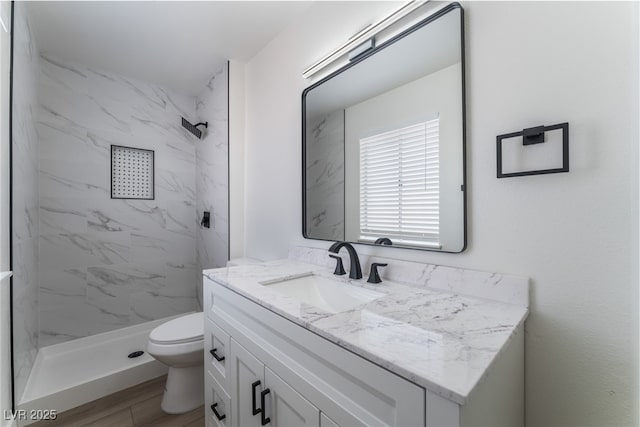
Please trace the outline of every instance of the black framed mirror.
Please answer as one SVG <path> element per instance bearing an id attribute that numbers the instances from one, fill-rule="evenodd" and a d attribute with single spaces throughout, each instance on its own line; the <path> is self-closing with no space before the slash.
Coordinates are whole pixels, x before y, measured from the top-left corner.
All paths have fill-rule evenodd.
<path id="1" fill-rule="evenodd" d="M 457 253 L 466 248 L 466 209 L 464 16 L 462 6 L 453 2 L 304 90 L 302 95 L 303 185 L 303 234 L 305 238 L 334 241 L 339 240 L 365 244 L 384 244 L 399 247 Z"/>

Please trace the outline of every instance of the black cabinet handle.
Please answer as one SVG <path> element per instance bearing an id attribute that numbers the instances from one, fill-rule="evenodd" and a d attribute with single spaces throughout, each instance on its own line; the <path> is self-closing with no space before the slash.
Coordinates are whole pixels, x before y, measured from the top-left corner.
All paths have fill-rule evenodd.
<path id="1" fill-rule="evenodd" d="M 261 380 L 258 380 L 253 383 L 252 384 L 252 413 L 254 416 L 261 412 L 263 410 L 259 408 L 257 408 L 256 395 L 256 388 L 261 384 Z"/>
<path id="2" fill-rule="evenodd" d="M 214 349 L 210 350 L 210 354 L 218 361 L 220 362 L 226 359 L 225 358 L 224 356 L 218 356 L 216 352 L 217 350 L 217 348 L 212 348 Z"/>
<path id="3" fill-rule="evenodd" d="M 211 409 L 216 417 L 220 421 L 224 420 L 226 418 L 226 414 L 222 414 L 222 415 L 217 412 L 216 408 L 218 404 L 219 403 L 213 403 L 215 404 L 211 405 Z"/>
<path id="4" fill-rule="evenodd" d="M 265 399 L 266 395 L 270 393 L 270 389 L 266 387 L 266 389 L 262 391 L 260 396 L 261 398 L 261 405 L 262 409 L 261 414 L 261 425 L 264 426 L 269 423 L 271 422 L 270 418 L 265 416 L 266 412 L 265 403 Z"/>

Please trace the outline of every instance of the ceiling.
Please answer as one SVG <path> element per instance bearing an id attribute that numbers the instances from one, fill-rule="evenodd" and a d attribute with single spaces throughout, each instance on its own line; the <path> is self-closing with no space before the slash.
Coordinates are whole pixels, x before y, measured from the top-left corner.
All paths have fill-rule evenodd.
<path id="1" fill-rule="evenodd" d="M 309 1 L 122 1 L 50 1 L 46 2 L 28 2 L 32 30 L 35 34 L 37 45 L 42 54 L 166 86 L 194 95 L 202 90 L 215 70 L 229 59 L 246 62 L 311 5 Z"/>

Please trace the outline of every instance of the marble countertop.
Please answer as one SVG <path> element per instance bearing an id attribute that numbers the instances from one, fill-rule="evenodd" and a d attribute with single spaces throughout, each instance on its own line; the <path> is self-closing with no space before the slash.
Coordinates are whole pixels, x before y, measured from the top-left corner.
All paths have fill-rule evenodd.
<path id="1" fill-rule="evenodd" d="M 432 289 L 414 287 L 387 280 L 374 286 L 363 280 L 351 280 L 346 276 L 335 276 L 325 267 L 293 260 L 286 259 L 251 265 L 205 270 L 204 275 L 237 293 L 315 333 L 427 389 L 459 404 L 463 404 L 486 373 L 494 360 L 527 317 L 529 311 L 524 307 Z M 270 289 L 259 283 L 285 278 L 293 278 L 310 272 L 347 283 L 381 292 L 384 296 L 347 312 L 329 313 Z"/>

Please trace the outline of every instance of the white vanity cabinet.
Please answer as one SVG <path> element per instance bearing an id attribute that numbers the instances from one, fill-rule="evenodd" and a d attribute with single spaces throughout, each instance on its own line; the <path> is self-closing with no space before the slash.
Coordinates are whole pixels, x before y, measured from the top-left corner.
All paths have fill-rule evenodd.
<path id="1" fill-rule="evenodd" d="M 266 425 L 277 426 L 318 427 L 320 422 L 320 411 L 300 394 L 242 346 L 232 339 L 230 351 L 230 366 L 232 378 L 232 399 L 236 403 L 232 404 L 233 418 L 238 421 L 232 425 L 251 427 Z"/>
<path id="2" fill-rule="evenodd" d="M 471 405 L 460 405 L 393 373 L 291 321 L 206 276 L 204 283 L 206 394 L 207 426 L 241 427 L 282 426 L 294 427 L 315 426 L 327 427 L 387 426 L 460 427 L 482 425 L 517 427 L 522 408 L 518 406 L 505 411 L 513 413 L 504 417 L 499 413 L 506 410 L 498 405 L 512 405 L 513 395 L 521 392 L 519 383 L 508 379 L 514 374 L 521 374 L 521 365 L 495 370 L 499 379 L 489 382 L 488 390 L 482 389 L 480 398 L 474 399 Z M 514 386 L 503 387 L 502 383 Z"/>
<path id="3" fill-rule="evenodd" d="M 229 335 L 229 346 L 225 348 L 224 361 L 216 361 L 209 352 L 213 349 L 205 346 L 207 371 L 206 378 L 207 389 L 213 389 L 212 396 L 230 396 L 230 406 L 225 414 L 225 426 L 249 427 L 262 425 L 262 414 L 270 419 L 270 426 L 283 426 L 320 425 L 321 419 L 328 425 L 349 426 L 412 426 L 425 425 L 425 390 L 418 386 L 366 360 L 272 312 L 210 279 L 205 279 L 205 336 L 208 342 L 217 342 L 217 346 Z M 254 403 L 261 408 L 260 395 L 268 388 L 265 400 L 266 412 L 254 414 Z M 209 407 L 216 402 L 207 400 L 208 418 L 220 421 Z M 223 363 L 225 383 L 215 377 L 221 377 Z M 216 346 L 218 358 L 223 355 Z M 223 336 L 218 342 L 216 336 Z"/>
<path id="4" fill-rule="evenodd" d="M 273 411 L 269 413 L 275 425 L 282 426 L 316 427 L 321 426 L 320 417 L 321 411 L 309 402 L 299 393 L 268 368 L 265 368 L 265 388 L 270 391 L 271 399 L 270 407 Z"/>

